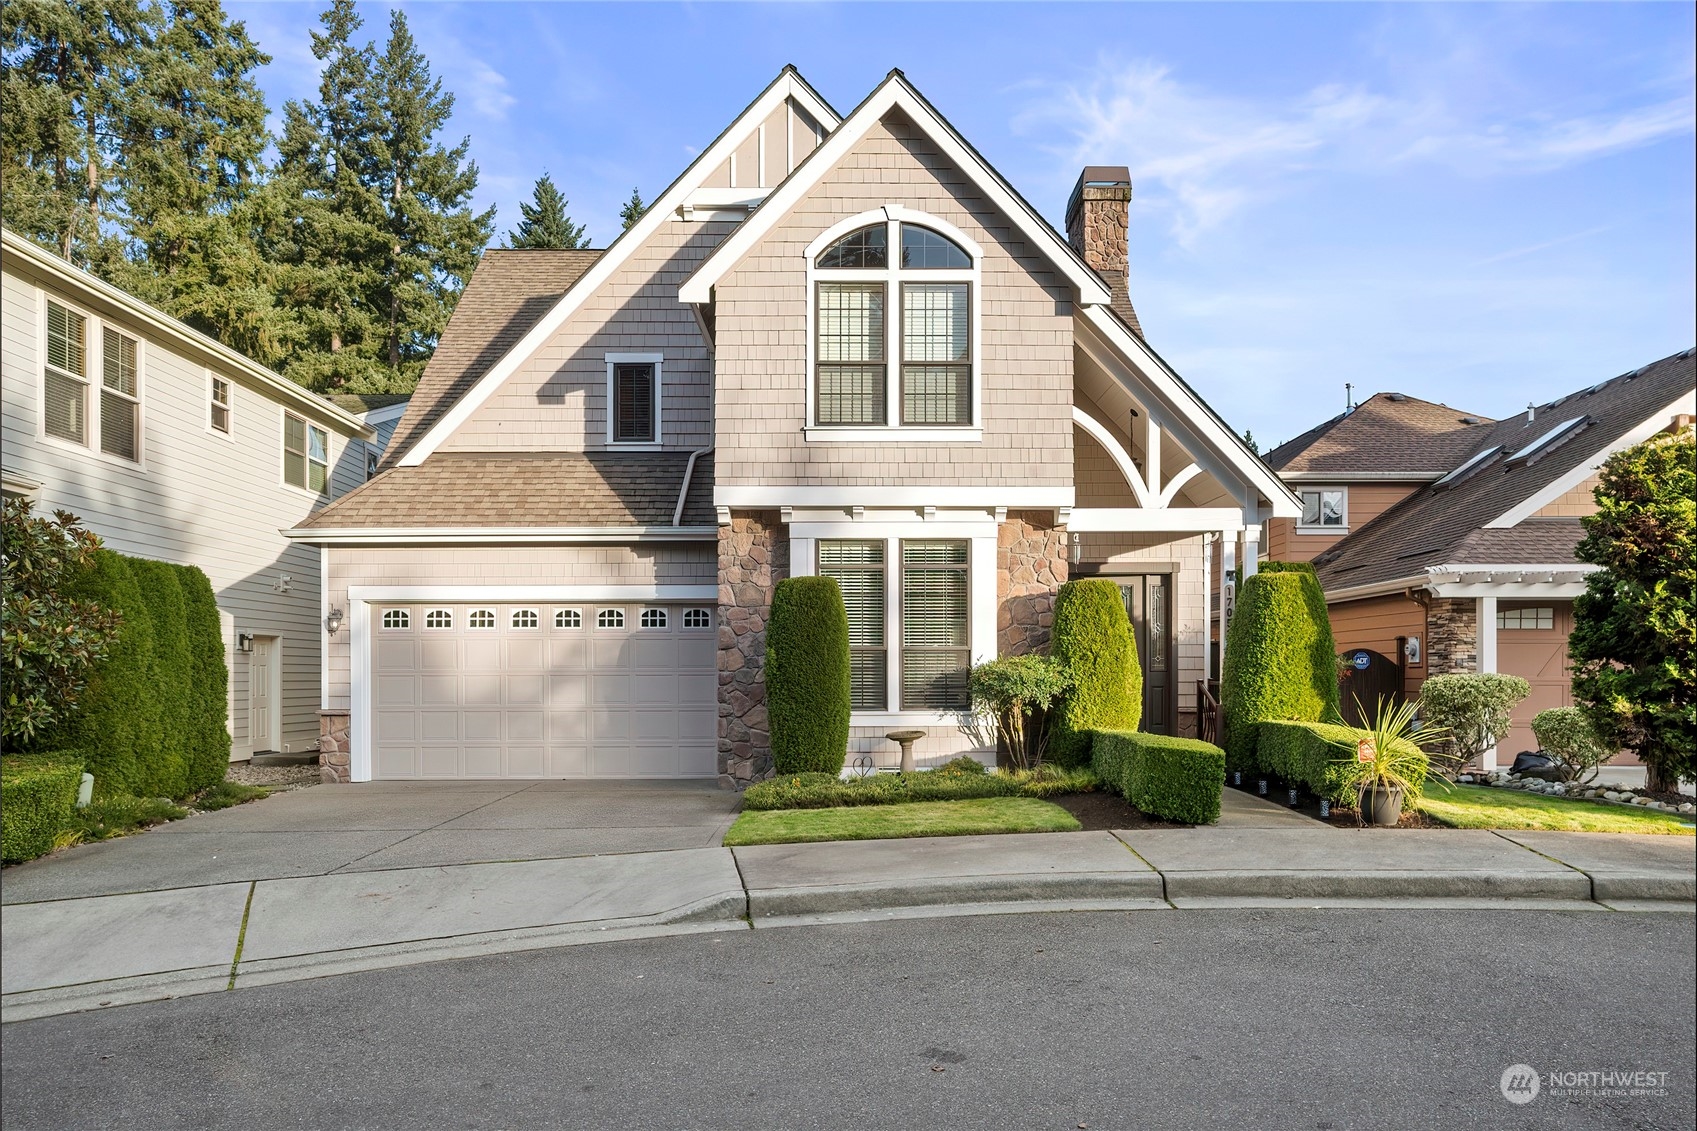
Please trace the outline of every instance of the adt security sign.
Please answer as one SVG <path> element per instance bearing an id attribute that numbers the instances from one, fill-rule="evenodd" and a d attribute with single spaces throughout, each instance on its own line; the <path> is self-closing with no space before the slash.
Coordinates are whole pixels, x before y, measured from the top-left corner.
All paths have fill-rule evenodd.
<path id="1" fill-rule="evenodd" d="M 1364 763 L 1373 763 L 1376 759 L 1376 744 L 1374 738 L 1368 737 L 1359 740 L 1357 750 L 1358 761 Z"/>
<path id="2" fill-rule="evenodd" d="M 1368 669 L 1371 663 L 1371 654 L 1364 650 L 1359 650 L 1354 652 L 1351 658 L 1351 662 L 1354 668 L 1359 671 L 1364 671 Z"/>

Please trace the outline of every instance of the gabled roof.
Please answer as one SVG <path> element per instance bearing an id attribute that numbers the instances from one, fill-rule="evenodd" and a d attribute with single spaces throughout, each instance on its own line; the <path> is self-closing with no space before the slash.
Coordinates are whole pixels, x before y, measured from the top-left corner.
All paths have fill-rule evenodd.
<path id="1" fill-rule="evenodd" d="M 1476 435 L 1472 454 L 1487 454 L 1453 481 L 1428 485 L 1345 538 L 1314 560 L 1322 583 L 1329 594 L 1423 576 L 1428 567 L 1460 565 L 1570 565 L 1581 530 L 1577 519 L 1529 517 L 1532 513 L 1585 481 L 1611 452 L 1647 439 L 1670 425 L 1675 414 L 1693 412 L 1693 350 L 1689 350 L 1538 407 L 1529 421 L 1525 413 L 1490 425 Z M 1532 452 L 1532 446 L 1554 429 L 1575 418 L 1584 422 Z"/>
<path id="2" fill-rule="evenodd" d="M 712 287 L 811 191 L 893 107 L 902 110 L 1012 223 L 1035 248 L 1045 252 L 1061 276 L 1069 281 L 1086 304 L 1107 304 L 1112 298 L 1109 288 L 1055 229 L 999 174 L 909 82 L 899 70 L 892 70 L 881 84 L 835 128 L 827 138 L 714 250 L 678 288 L 682 302 L 704 304 L 711 300 Z"/>
<path id="3" fill-rule="evenodd" d="M 711 496 L 713 473 L 711 456 L 699 456 L 692 467 L 688 452 L 492 453 L 444 452 L 417 466 L 391 468 L 314 514 L 297 529 L 303 535 L 355 530 L 550 529 L 711 527 L 716 523 Z M 687 473 L 689 488 L 679 523 L 674 521 Z"/>
<path id="4" fill-rule="evenodd" d="M 405 465 L 419 465 L 513 373 L 560 328 L 586 297 L 608 280 L 663 224 L 668 223 L 689 194 L 744 141 L 742 128 L 761 122 L 787 99 L 795 99 L 825 130 L 835 129 L 840 118 L 792 66 L 787 66 L 657 198 L 638 221 L 615 239 L 596 261 L 540 311 L 514 340 L 484 351 L 489 357 L 478 375 L 456 382 L 456 393 L 434 397 L 427 410 L 415 392 L 418 426 L 413 426 L 414 413 L 410 410 L 387 450 L 385 459 Z"/>
<path id="5" fill-rule="evenodd" d="M 8 229 L 0 229 L 0 244 L 8 260 L 15 256 L 29 267 L 110 306 L 147 327 L 198 362 L 210 362 L 229 375 L 300 412 L 365 440 L 373 436 L 372 428 L 356 416 L 220 342 L 174 318 L 125 291 L 81 269 Z"/>
<path id="6" fill-rule="evenodd" d="M 410 400 L 410 394 L 360 394 L 334 393 L 324 395 L 327 400 L 348 412 L 356 415 L 404 405 Z"/>
<path id="7" fill-rule="evenodd" d="M 384 466 L 390 466 L 517 343 L 605 253 L 600 250 L 535 250 L 493 249 L 486 252 L 466 286 L 384 455 Z"/>
<path id="8" fill-rule="evenodd" d="M 1265 456 L 1266 463 L 1282 475 L 1333 473 L 1344 479 L 1352 473 L 1367 473 L 1383 479 L 1387 473 L 1407 473 L 1410 479 L 1435 478 L 1454 468 L 1479 442 L 1479 437 L 1491 427 L 1492 419 L 1399 393 L 1378 393 L 1355 407 L 1272 449 Z"/>

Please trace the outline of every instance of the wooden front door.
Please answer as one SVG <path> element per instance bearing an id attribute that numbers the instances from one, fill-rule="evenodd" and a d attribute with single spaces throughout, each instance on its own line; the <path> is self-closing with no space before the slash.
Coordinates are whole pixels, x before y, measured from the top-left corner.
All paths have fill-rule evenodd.
<path id="1" fill-rule="evenodd" d="M 1173 643 L 1172 610 L 1173 589 L 1171 574 L 1151 574 L 1119 580 L 1136 643 L 1143 679 L 1143 713 L 1139 729 L 1147 733 L 1176 735 L 1176 660 Z"/>

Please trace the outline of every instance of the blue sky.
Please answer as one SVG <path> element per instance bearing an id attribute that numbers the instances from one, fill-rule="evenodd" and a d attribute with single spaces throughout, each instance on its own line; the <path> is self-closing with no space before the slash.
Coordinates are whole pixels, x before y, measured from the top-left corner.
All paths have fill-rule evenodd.
<path id="1" fill-rule="evenodd" d="M 1127 164 L 1133 176 L 1130 289 L 1150 341 L 1230 422 L 1270 447 L 1342 409 L 1346 380 L 1362 395 L 1393 389 L 1498 417 L 1689 347 L 1697 340 L 1694 8 L 1691 4 L 1471 5 L 501 3 L 360 4 L 369 34 L 385 36 L 389 8 L 402 7 L 439 78 L 458 96 L 452 136 L 468 135 L 481 172 L 480 205 L 498 205 L 503 236 L 537 175 L 550 172 L 599 247 L 617 233 L 617 209 L 635 185 L 651 200 L 787 62 L 845 114 L 896 66 L 1056 225 L 1081 165 Z M 312 95 L 317 79 L 307 34 L 323 4 L 233 1 L 228 9 L 275 59 L 259 76 L 276 114 L 286 99 Z"/>

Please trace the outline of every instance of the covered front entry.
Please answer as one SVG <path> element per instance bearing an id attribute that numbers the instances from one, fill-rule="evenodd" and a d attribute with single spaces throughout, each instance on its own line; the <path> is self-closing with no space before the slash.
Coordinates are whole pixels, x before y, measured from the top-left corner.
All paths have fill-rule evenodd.
<path id="1" fill-rule="evenodd" d="M 551 778 L 705 778 L 717 775 L 716 611 L 705 604 L 612 602 L 546 603 L 371 602 L 369 605 L 372 777 L 378 779 Z"/>

